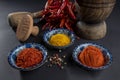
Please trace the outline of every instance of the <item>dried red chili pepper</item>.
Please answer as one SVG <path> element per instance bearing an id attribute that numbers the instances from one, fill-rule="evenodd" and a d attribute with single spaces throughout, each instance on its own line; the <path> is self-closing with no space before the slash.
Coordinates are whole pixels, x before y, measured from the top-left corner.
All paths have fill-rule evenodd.
<path id="1" fill-rule="evenodd" d="M 59 14 L 63 11 L 61 10 L 64 10 L 67 4 L 66 0 L 63 0 L 63 3 L 62 4 L 58 10 L 57 15 L 61 15 Z"/>
<path id="2" fill-rule="evenodd" d="M 48 0 L 46 3 L 45 8 L 43 13 L 43 17 L 46 21 L 46 23 L 43 27 L 42 29 L 44 29 L 48 27 L 48 29 L 51 29 L 59 27 L 62 28 L 66 28 L 70 30 L 72 30 L 72 26 L 75 22 L 76 18 L 74 12 L 74 4 L 68 0 Z"/>
<path id="3" fill-rule="evenodd" d="M 60 25 L 60 29 L 61 27 L 62 29 L 65 24 L 65 20 L 64 17 L 61 21 Z"/>
<path id="4" fill-rule="evenodd" d="M 72 5 L 68 4 L 67 3 L 68 10 L 70 15 L 72 19 L 76 19 L 76 18 L 72 10 Z"/>

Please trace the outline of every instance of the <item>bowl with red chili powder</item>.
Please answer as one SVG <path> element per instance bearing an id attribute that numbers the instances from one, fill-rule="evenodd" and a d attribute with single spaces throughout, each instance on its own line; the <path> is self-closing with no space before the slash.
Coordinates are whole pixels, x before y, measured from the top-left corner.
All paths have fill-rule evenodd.
<path id="1" fill-rule="evenodd" d="M 73 52 L 73 55 L 72 56 L 74 61 L 78 63 L 83 69 L 94 71 L 102 70 L 107 68 L 111 65 L 112 61 L 112 56 L 110 52 L 108 51 L 109 50 L 100 45 L 98 45 L 94 43 L 83 43 L 85 44 L 81 44 L 76 47 Z"/>
<path id="2" fill-rule="evenodd" d="M 11 51 L 8 57 L 8 61 L 10 65 L 14 68 L 19 69 L 17 70 L 28 71 L 33 70 L 38 68 L 42 66 L 44 64 L 47 57 L 47 51 L 45 47 L 39 44 L 35 43 L 25 43 L 27 44 L 20 45 L 16 47 L 16 48 Z"/>

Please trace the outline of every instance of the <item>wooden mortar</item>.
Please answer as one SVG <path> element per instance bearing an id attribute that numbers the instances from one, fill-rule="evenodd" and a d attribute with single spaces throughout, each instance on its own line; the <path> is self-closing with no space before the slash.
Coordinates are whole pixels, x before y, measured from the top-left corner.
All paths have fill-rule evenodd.
<path id="1" fill-rule="evenodd" d="M 112 11 L 115 4 L 115 0 L 76 0 L 78 4 L 80 7 L 79 11 L 80 9 L 79 14 L 80 16 L 82 21 L 84 22 L 91 23 L 98 23 L 103 21 L 109 16 Z"/>
<path id="2" fill-rule="evenodd" d="M 79 20 L 81 21 L 77 23 L 76 27 L 76 31 L 78 35 L 78 36 L 82 37 L 86 39 L 94 40 L 103 38 L 106 34 L 107 27 L 105 21 L 112 11 L 115 4 L 115 0 L 76 0 L 75 4 L 79 17 L 80 15 Z"/>
<path id="3" fill-rule="evenodd" d="M 91 40 L 95 40 L 103 38 L 106 34 L 106 30 L 107 32 L 106 27 L 106 23 L 104 22 L 102 22 L 98 24 L 87 24 L 83 22 L 79 21 L 76 26 L 76 30 L 80 30 L 76 32 L 78 36 L 80 36 L 82 38 Z"/>

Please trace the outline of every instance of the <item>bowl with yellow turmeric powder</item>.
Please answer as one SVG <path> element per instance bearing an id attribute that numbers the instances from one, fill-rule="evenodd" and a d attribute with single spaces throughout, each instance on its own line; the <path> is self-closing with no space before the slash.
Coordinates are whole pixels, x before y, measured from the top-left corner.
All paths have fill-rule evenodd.
<path id="1" fill-rule="evenodd" d="M 72 56 L 74 61 L 78 63 L 81 67 L 85 69 L 90 70 L 96 71 L 105 69 L 109 67 L 111 65 L 112 61 L 112 56 L 108 50 L 102 46 L 92 43 L 87 43 L 79 45 L 74 49 L 73 54 Z"/>
<path id="2" fill-rule="evenodd" d="M 44 34 L 43 39 L 46 44 L 47 46 L 48 44 L 48 47 L 56 49 L 64 49 L 68 47 L 74 43 L 75 39 L 74 33 L 66 29 L 65 29 L 57 28 L 59 29 L 54 29 L 50 31 L 48 31 Z"/>

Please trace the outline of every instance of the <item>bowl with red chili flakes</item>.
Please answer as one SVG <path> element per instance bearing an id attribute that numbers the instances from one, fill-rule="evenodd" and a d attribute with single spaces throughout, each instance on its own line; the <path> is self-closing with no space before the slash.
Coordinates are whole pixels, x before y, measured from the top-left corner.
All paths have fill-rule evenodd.
<path id="1" fill-rule="evenodd" d="M 76 47 L 73 51 L 73 52 L 72 56 L 74 61 L 79 65 L 80 65 L 80 67 L 86 70 L 95 71 L 97 71 L 102 70 L 107 68 L 111 65 L 113 60 L 112 55 L 108 50 L 109 49 L 107 49 L 100 45 L 93 43 L 83 43 L 85 44 L 81 44 Z"/>
<path id="2" fill-rule="evenodd" d="M 24 71 L 28 71 L 36 69 L 40 67 L 45 63 L 47 56 L 47 51 L 45 47 L 40 44 L 34 43 L 25 43 L 27 44 L 20 45 L 18 46 L 9 53 L 8 57 L 8 61 L 11 66 L 16 69 Z"/>

